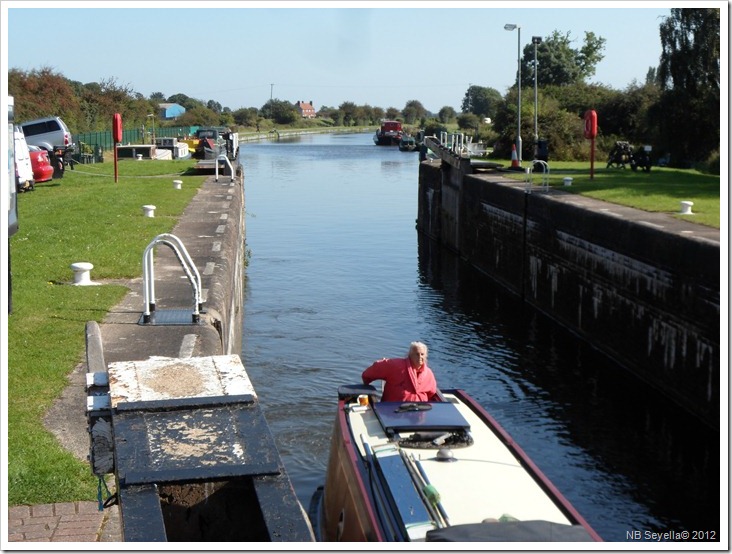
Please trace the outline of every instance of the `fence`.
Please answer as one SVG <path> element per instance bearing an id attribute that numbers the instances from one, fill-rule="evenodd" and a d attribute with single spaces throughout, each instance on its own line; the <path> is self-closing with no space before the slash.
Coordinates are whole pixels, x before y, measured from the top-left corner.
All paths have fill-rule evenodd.
<path id="1" fill-rule="evenodd" d="M 94 132 L 81 133 L 73 135 L 73 140 L 76 145 L 77 149 L 72 158 L 79 163 L 86 163 L 101 162 L 103 158 L 103 152 L 112 150 L 114 146 L 111 130 Z M 124 129 L 121 144 L 151 144 L 153 139 L 151 128 Z M 193 135 L 198 127 L 161 127 L 155 129 L 155 137 L 180 137 Z"/>

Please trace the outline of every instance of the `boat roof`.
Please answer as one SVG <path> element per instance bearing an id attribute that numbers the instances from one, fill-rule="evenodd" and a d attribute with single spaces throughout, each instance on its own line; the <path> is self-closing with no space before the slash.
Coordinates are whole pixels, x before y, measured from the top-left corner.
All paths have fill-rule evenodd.
<path id="1" fill-rule="evenodd" d="M 357 399 L 344 403 L 345 416 L 356 446 L 362 457 L 374 460 L 385 489 L 400 488 L 392 493 L 395 504 L 412 502 L 409 497 L 421 496 L 417 486 L 410 487 L 403 482 L 421 474 L 421 484 L 439 499 L 440 517 L 428 519 L 417 509 L 417 516 L 402 515 L 410 540 L 594 540 L 590 534 L 568 516 L 563 497 L 543 476 L 539 470 L 515 454 L 500 433 L 492 429 L 457 393 L 443 393 L 445 402 L 416 403 L 372 402 L 367 406 L 360 406 Z M 468 445 L 451 445 L 449 436 L 468 435 L 470 440 Z M 415 501 L 409 507 L 413 513 Z"/>

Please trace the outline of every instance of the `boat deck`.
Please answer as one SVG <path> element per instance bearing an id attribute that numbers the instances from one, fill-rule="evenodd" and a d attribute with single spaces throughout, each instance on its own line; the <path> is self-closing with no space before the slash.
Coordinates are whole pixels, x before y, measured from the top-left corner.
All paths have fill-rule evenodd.
<path id="1" fill-rule="evenodd" d="M 404 465 L 411 465 L 424 475 L 439 495 L 442 511 L 449 525 L 479 523 L 483 521 L 534 521 L 538 520 L 567 525 L 573 524 L 526 467 L 489 427 L 465 404 L 453 394 L 445 394 L 445 400 L 460 414 L 454 419 L 468 427 L 473 443 L 469 446 L 450 448 L 453 462 L 439 459 L 440 445 L 429 448 L 412 448 L 403 444 L 399 449 L 403 451 L 407 459 L 402 458 Z M 411 429 L 395 430 L 384 424 L 386 418 L 377 416 L 376 404 L 361 406 L 354 402 L 346 407 L 348 422 L 361 456 L 367 457 L 366 442 L 373 453 L 378 454 L 382 449 L 395 448 L 395 438 L 408 436 L 427 425 L 432 431 L 439 430 L 440 424 L 430 425 L 424 414 L 415 414 L 418 421 Z M 422 533 L 434 528 L 434 524 L 423 528 Z"/>

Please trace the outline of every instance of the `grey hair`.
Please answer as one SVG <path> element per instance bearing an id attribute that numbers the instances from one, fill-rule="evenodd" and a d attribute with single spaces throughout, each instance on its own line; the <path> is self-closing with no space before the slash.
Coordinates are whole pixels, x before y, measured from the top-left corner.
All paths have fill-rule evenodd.
<path id="1" fill-rule="evenodd" d="M 410 343 L 409 352 L 410 354 L 413 349 L 417 348 L 422 347 L 425 349 L 425 355 L 428 355 L 428 349 L 427 345 L 422 342 L 418 341 L 415 341 Z"/>

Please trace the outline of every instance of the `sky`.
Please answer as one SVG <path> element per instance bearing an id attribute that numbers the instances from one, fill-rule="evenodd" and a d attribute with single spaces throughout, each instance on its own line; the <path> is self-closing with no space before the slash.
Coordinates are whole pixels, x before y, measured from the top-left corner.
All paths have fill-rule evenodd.
<path id="1" fill-rule="evenodd" d="M 71 80 L 87 83 L 112 79 L 146 96 L 159 91 L 166 97 L 179 93 L 204 101 L 213 100 L 230 109 L 261 107 L 270 99 L 312 102 L 316 109 L 348 102 L 401 110 L 409 100 L 417 100 L 434 114 L 447 105 L 459 110 L 469 85 L 491 87 L 504 94 L 516 80 L 519 32 L 504 30 L 505 23 L 519 24 L 522 49 L 535 36 L 548 37 L 554 30 L 569 34 L 573 48 L 580 49 L 586 30 L 606 39 L 604 57 L 590 81 L 623 90 L 634 81 L 643 83 L 649 68 L 658 66 L 661 49 L 658 27 L 673 7 L 684 7 L 682 2 L 496 2 L 464 1 L 264 2 L 209 1 L 39 2 L 1 0 L 3 69 L 14 68 L 26 71 L 49 67 Z"/>

